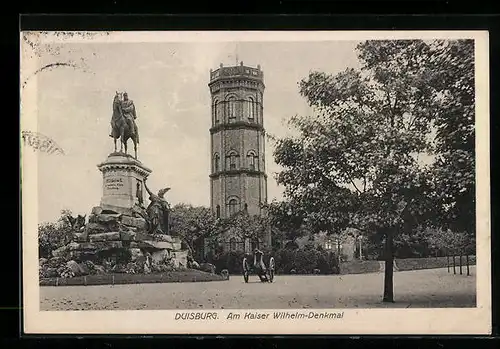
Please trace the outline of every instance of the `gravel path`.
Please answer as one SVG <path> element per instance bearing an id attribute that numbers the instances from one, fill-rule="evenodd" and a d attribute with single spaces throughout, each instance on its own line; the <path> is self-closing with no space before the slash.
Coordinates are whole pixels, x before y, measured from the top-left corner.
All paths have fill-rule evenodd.
<path id="1" fill-rule="evenodd" d="M 173 309 L 284 309 L 313 308 L 361 308 L 384 307 L 476 307 L 476 286 L 475 267 L 471 267 L 471 276 L 447 274 L 446 269 L 435 269 L 399 272 L 394 274 L 395 304 L 385 304 L 381 302 L 383 287 L 383 274 L 379 273 L 336 276 L 303 276 L 277 275 L 273 283 L 261 283 L 256 276 L 252 275 L 248 284 L 244 283 L 242 275 L 232 275 L 229 281 L 212 282 L 150 284 L 119 285 L 111 286 L 94 286 L 40 287 L 41 310 L 131 310 L 146 309 L 150 310 Z"/>

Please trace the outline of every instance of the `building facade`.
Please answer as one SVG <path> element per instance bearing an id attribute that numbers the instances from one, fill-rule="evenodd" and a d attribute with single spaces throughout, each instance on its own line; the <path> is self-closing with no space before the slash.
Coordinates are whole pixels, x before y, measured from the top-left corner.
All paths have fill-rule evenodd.
<path id="1" fill-rule="evenodd" d="M 214 215 L 219 218 L 228 218 L 239 212 L 244 211 L 251 215 L 264 215 L 262 204 L 267 203 L 267 178 L 265 164 L 265 134 L 263 114 L 264 74 L 260 67 L 255 68 L 246 66 L 241 62 L 239 66 L 233 66 L 225 67 L 221 64 L 218 70 L 210 71 L 210 81 L 208 85 L 211 93 L 211 126 L 210 131 L 211 147 L 211 168 L 210 175 L 211 209 Z M 226 244 L 230 248 L 250 250 L 255 245 L 244 241 L 235 241 L 233 236 L 231 243 Z M 261 243 L 270 245 L 270 234 Z"/>

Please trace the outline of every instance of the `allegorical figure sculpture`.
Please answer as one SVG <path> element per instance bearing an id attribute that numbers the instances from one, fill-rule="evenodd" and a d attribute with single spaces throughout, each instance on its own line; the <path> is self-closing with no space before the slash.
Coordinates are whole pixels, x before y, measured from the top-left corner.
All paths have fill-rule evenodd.
<path id="1" fill-rule="evenodd" d="M 129 99 L 127 93 L 119 94 L 121 93 L 116 92 L 113 102 L 113 112 L 111 122 L 111 132 L 110 137 L 114 138 L 114 151 L 117 151 L 116 141 L 119 137 L 121 141 L 120 151 L 127 153 L 127 145 L 128 139 L 132 139 L 134 145 L 135 157 L 137 160 L 137 144 L 139 144 L 139 139 L 138 128 L 135 119 L 138 118 L 133 100 Z"/>
<path id="2" fill-rule="evenodd" d="M 171 189 L 169 188 L 165 188 L 159 190 L 157 195 L 152 192 L 147 186 L 144 180 L 144 185 L 149 195 L 150 203 L 146 210 L 148 218 L 149 224 L 149 234 L 169 234 L 170 210 L 170 206 L 168 202 L 164 199 L 164 194 Z"/>

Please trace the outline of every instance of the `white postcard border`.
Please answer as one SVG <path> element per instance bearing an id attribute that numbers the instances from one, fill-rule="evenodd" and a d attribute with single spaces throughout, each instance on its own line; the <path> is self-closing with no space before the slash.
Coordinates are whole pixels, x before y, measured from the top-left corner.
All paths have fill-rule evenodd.
<path id="1" fill-rule="evenodd" d="M 489 169 L 489 61 L 488 31 L 329 31 L 309 32 L 254 31 L 250 32 L 113 32 L 90 35 L 55 36 L 50 34 L 38 36 L 40 40 L 56 40 L 60 42 L 77 42 L 86 41 L 107 43 L 111 42 L 238 41 L 310 41 L 420 38 L 427 39 L 441 38 L 446 39 L 471 38 L 476 40 L 475 56 L 476 96 L 476 150 L 477 294 L 477 307 L 460 309 L 353 309 L 219 310 L 204 310 L 200 312 L 214 312 L 218 314 L 219 320 L 195 320 L 189 321 L 173 320 L 176 312 L 193 312 L 192 310 L 88 311 L 40 311 L 40 298 L 38 280 L 38 259 L 37 224 L 38 220 L 37 155 L 28 148 L 21 148 L 23 212 L 22 216 L 23 230 L 22 256 L 23 260 L 23 294 L 24 332 L 29 333 L 128 334 L 132 333 L 155 334 L 387 334 L 491 334 L 490 178 Z M 248 312 L 271 313 L 276 311 L 299 312 L 343 312 L 342 319 L 264 320 L 224 320 L 229 312 L 243 314 Z M 36 114 L 37 83 L 36 75 L 22 91 L 21 114 L 21 129 L 37 130 Z M 22 51 L 22 71 L 36 66 L 36 58 L 23 57 Z"/>

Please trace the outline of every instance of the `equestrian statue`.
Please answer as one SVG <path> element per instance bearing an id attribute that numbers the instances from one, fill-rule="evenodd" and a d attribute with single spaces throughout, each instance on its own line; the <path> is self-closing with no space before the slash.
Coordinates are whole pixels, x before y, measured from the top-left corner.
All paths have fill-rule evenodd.
<path id="1" fill-rule="evenodd" d="M 114 151 L 117 152 L 117 139 L 119 138 L 121 142 L 120 145 L 120 152 L 124 151 L 127 155 L 127 143 L 130 138 L 132 140 L 134 145 L 135 159 L 137 159 L 137 146 L 139 143 L 139 139 L 138 128 L 135 121 L 137 117 L 135 106 L 132 100 L 128 98 L 128 94 L 116 92 L 113 102 L 113 112 L 111 122 L 111 130 L 110 137 L 112 137 L 114 141 Z"/>

